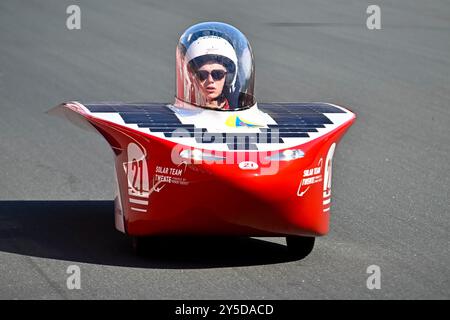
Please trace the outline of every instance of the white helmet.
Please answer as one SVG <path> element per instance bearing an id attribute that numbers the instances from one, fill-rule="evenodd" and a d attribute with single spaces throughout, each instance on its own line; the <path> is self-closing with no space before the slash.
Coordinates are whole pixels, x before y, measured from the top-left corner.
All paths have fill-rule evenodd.
<path id="1" fill-rule="evenodd" d="M 236 28 L 228 24 L 217 22 L 204 22 L 192 26 L 185 31 L 178 42 L 176 53 L 176 105 L 188 104 L 200 107 L 210 107 L 211 97 L 205 96 L 203 89 L 198 81 L 198 70 L 206 63 L 212 61 L 222 64 L 227 69 L 225 81 L 220 95 L 214 98 L 222 104 L 228 102 L 227 110 L 236 110 L 250 107 L 255 104 L 254 93 L 254 65 L 251 47 L 246 37 Z"/>
<path id="2" fill-rule="evenodd" d="M 192 65 L 194 64 L 199 67 L 208 60 L 215 60 L 224 65 L 228 72 L 226 82 L 229 86 L 234 88 L 234 84 L 236 80 L 238 60 L 234 48 L 226 39 L 213 35 L 201 37 L 194 41 L 189 47 L 185 55 L 187 62 Z"/>

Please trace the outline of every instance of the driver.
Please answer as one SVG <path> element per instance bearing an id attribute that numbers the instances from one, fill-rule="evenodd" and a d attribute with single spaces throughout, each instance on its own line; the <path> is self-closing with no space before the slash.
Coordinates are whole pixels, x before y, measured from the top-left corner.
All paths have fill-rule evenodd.
<path id="1" fill-rule="evenodd" d="M 221 37 L 213 36 L 205 36 L 199 38 L 190 45 L 186 53 L 188 61 L 188 69 L 192 76 L 194 85 L 199 93 L 202 97 L 204 107 L 214 109 L 229 110 L 230 108 L 226 95 L 233 89 L 236 79 L 236 73 L 237 57 L 233 48 L 229 42 Z"/>
<path id="2" fill-rule="evenodd" d="M 250 108 L 256 104 L 254 94 L 254 66 L 252 50 L 247 39 L 239 30 L 232 26 L 221 22 L 203 22 L 190 27 L 180 36 L 176 51 L 176 78 L 175 106 L 190 109 L 198 107 L 221 111 L 235 111 Z"/>

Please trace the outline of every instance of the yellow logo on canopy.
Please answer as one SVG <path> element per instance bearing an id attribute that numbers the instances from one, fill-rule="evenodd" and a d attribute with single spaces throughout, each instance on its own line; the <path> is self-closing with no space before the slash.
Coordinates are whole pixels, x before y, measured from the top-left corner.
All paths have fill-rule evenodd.
<path id="1" fill-rule="evenodd" d="M 230 127 L 263 127 L 263 125 L 256 124 L 248 122 L 249 121 L 244 120 L 238 116 L 234 115 L 235 116 L 230 116 L 226 119 L 225 124 Z"/>

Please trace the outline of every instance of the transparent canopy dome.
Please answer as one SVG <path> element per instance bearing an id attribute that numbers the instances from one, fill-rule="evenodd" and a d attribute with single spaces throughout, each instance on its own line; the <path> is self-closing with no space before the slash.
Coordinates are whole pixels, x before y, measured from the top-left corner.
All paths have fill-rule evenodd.
<path id="1" fill-rule="evenodd" d="M 176 51 L 176 105 L 183 105 L 187 104 L 199 107 L 221 110 L 237 110 L 247 108 L 255 104 L 254 91 L 254 64 L 252 50 L 246 37 L 236 28 L 228 24 L 217 22 L 205 22 L 189 27 L 179 39 Z"/>

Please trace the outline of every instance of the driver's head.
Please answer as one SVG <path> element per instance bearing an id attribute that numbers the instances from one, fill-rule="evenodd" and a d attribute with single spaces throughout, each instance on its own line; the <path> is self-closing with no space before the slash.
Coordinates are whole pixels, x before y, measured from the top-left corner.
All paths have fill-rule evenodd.
<path id="1" fill-rule="evenodd" d="M 190 107 L 194 106 L 212 108 L 223 110 L 236 110 L 253 106 L 255 102 L 253 93 L 254 85 L 254 67 L 252 51 L 247 39 L 239 30 L 227 24 L 219 22 L 203 22 L 188 28 L 179 39 L 176 52 L 176 84 L 175 105 Z"/>
<path id="2" fill-rule="evenodd" d="M 205 99 L 205 106 L 214 108 L 215 107 L 220 107 L 220 104 L 225 100 L 224 89 L 230 85 L 235 73 L 235 68 L 233 62 L 229 59 L 225 57 L 217 55 L 206 55 L 195 58 L 189 62 L 189 67 L 194 77 L 197 86 L 201 92 Z"/>
<path id="3" fill-rule="evenodd" d="M 236 74 L 237 56 L 231 44 L 225 39 L 215 36 L 205 36 L 199 38 L 191 44 L 187 50 L 186 55 L 188 62 L 189 69 L 200 94 L 203 96 L 204 104 L 205 107 L 219 108 L 225 103 L 226 95 L 234 85 L 236 78 Z"/>

